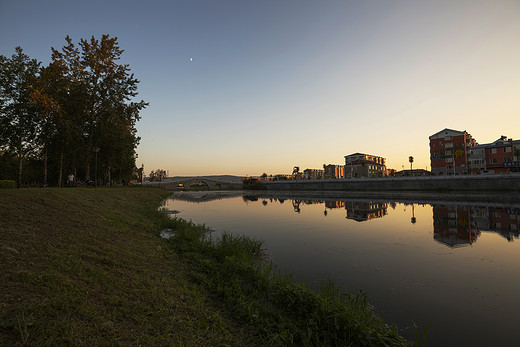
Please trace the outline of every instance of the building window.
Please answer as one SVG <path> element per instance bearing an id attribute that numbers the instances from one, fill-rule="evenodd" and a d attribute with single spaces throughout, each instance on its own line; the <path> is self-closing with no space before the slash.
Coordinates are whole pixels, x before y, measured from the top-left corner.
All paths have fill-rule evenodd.
<path id="1" fill-rule="evenodd" d="M 452 136 L 446 135 L 444 138 L 444 140 L 452 140 Z"/>
<path id="2" fill-rule="evenodd" d="M 445 148 L 453 148 L 453 143 L 446 143 L 445 146 Z"/>
<path id="3" fill-rule="evenodd" d="M 496 154 L 497 153 L 497 149 L 495 148 L 491 148 L 490 150 L 490 154 Z"/>
<path id="4" fill-rule="evenodd" d="M 511 147 L 504 147 L 504 152 L 506 153 L 510 153 L 511 151 Z"/>
<path id="5" fill-rule="evenodd" d="M 496 158 L 493 158 L 489 160 L 489 163 L 492 164 L 497 164 L 498 162 Z"/>
<path id="6" fill-rule="evenodd" d="M 453 158 L 445 158 L 445 162 L 449 162 L 449 163 L 453 162 Z"/>

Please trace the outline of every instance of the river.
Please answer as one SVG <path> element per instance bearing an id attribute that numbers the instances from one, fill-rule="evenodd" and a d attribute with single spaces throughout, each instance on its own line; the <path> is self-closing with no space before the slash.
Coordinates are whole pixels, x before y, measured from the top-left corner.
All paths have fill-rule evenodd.
<path id="1" fill-rule="evenodd" d="M 283 194 L 260 192 L 177 192 L 164 202 L 164 208 L 175 212 L 178 217 L 208 226 L 218 234 L 224 231 L 246 235 L 263 241 L 265 250 L 280 270 L 291 273 L 316 290 L 324 280 L 332 279 L 345 290 L 354 293 L 364 291 L 377 314 L 389 323 L 396 323 L 402 336 L 412 339 L 415 328 L 429 324 L 428 343 L 433 346 L 518 346 L 517 318 L 520 313 L 520 202 L 480 201 L 467 202 L 444 198 L 429 202 L 427 198 L 412 199 L 371 198 L 367 196 L 323 195 L 284 192 Z"/>

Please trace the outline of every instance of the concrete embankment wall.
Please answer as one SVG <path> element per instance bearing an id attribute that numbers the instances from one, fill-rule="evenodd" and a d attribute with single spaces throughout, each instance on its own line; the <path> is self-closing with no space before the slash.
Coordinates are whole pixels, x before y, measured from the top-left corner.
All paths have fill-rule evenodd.
<path id="1" fill-rule="evenodd" d="M 497 175 L 446 176 L 416 177 L 400 177 L 344 179 L 312 180 L 279 181 L 267 182 L 263 183 L 268 190 L 292 190 L 351 191 L 434 191 L 455 192 L 459 191 L 486 192 L 520 192 L 520 174 Z"/>

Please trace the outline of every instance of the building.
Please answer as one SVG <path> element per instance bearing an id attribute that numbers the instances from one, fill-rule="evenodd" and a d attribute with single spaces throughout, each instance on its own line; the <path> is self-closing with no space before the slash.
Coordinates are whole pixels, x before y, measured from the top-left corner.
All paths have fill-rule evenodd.
<path id="1" fill-rule="evenodd" d="M 492 143 L 475 146 L 470 149 L 470 162 L 471 172 L 476 174 L 481 173 L 501 173 L 516 172 L 520 171 L 520 140 L 515 140 L 509 139 L 505 136 L 502 136 Z"/>
<path id="2" fill-rule="evenodd" d="M 324 170 L 318 169 L 305 169 L 303 172 L 304 178 L 307 179 L 322 179 L 324 175 Z"/>
<path id="3" fill-rule="evenodd" d="M 386 176 L 386 159 L 382 157 L 378 156 L 360 153 L 355 153 L 344 157 L 345 159 L 344 176 L 347 178 L 370 177 L 381 177 Z"/>
<path id="4" fill-rule="evenodd" d="M 344 166 L 340 165 L 329 164 L 327 165 L 323 164 L 324 172 L 324 178 L 327 179 L 335 179 L 344 178 Z"/>
<path id="5" fill-rule="evenodd" d="M 435 175 L 451 175 L 466 174 L 470 172 L 469 163 L 469 148 L 478 145 L 478 144 L 467 131 L 458 131 L 447 128 L 429 137 L 430 143 L 431 173 Z"/>

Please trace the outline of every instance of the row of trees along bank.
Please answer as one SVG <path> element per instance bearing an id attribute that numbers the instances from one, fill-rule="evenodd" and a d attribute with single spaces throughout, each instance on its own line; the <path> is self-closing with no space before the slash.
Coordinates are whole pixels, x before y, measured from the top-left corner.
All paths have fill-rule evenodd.
<path id="1" fill-rule="evenodd" d="M 123 52 L 116 39 L 104 34 L 101 39 L 81 39 L 76 46 L 68 35 L 65 39 L 66 43 L 60 50 L 52 48 L 51 61 L 47 67 L 26 55 L 19 46 L 11 58 L 0 55 L 0 179 L 16 179 L 18 187 L 29 183 L 33 184 L 61 186 L 70 172 L 87 181 L 97 177 L 109 182 L 130 179 L 135 173 L 136 148 L 139 142 L 135 125 L 140 118 L 139 112 L 149 104 L 143 101 L 136 101 L 138 80 L 130 72 L 129 65 L 117 63 Z"/>

